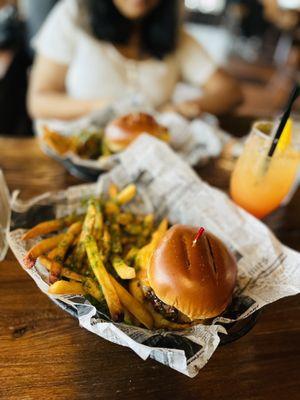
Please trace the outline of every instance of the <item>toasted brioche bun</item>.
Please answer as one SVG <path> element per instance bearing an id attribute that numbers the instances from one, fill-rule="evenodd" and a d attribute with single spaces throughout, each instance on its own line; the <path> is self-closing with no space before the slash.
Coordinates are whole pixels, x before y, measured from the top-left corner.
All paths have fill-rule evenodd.
<path id="1" fill-rule="evenodd" d="M 145 113 L 133 113 L 118 118 L 114 120 L 106 126 L 105 133 L 105 139 L 107 147 L 113 152 L 117 152 L 121 151 L 125 148 L 142 133 L 147 133 L 156 137 L 162 140 L 168 141 L 168 133 L 167 129 L 163 126 L 158 124 L 152 116 Z"/>
<path id="2" fill-rule="evenodd" d="M 176 225 L 169 229 L 154 253 L 148 271 L 148 277 L 150 285 L 158 298 L 168 305 L 173 306 L 192 320 L 211 318 L 217 316 L 223 312 L 230 302 L 236 281 L 237 267 L 234 257 L 220 240 L 209 232 L 204 232 L 193 248 L 193 240 L 198 232 L 196 228 L 183 225 Z"/>

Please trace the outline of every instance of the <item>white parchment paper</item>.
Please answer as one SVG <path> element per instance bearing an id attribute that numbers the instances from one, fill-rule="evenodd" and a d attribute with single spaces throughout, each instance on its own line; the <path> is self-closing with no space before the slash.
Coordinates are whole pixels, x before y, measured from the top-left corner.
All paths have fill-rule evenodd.
<path id="1" fill-rule="evenodd" d="M 264 224 L 238 207 L 222 192 L 210 186 L 201 180 L 188 165 L 165 144 L 147 135 L 143 135 L 125 151 L 119 154 L 116 166 L 95 184 L 77 186 L 61 192 L 45 194 L 28 202 L 22 202 L 16 199 L 12 203 L 12 230 L 9 235 L 9 244 L 24 269 L 23 258 L 27 250 L 34 242 L 24 243 L 20 239 L 25 229 L 42 220 L 60 216 L 83 207 L 82 199 L 106 190 L 109 182 L 113 181 L 121 187 L 133 182 L 138 186 L 138 197 L 131 206 L 140 211 L 154 211 L 158 217 L 167 216 L 171 223 L 182 223 L 205 227 L 223 240 L 235 255 L 238 263 L 238 280 L 232 304 L 222 317 L 215 318 L 211 325 L 198 325 L 180 332 L 155 331 L 129 326 L 122 323 L 113 323 L 100 313 L 86 300 L 79 296 L 54 296 L 48 295 L 47 273 L 38 265 L 27 271 L 41 290 L 70 313 L 77 317 L 81 326 L 110 341 L 129 347 L 143 359 L 150 357 L 190 377 L 194 377 L 210 358 L 220 342 L 218 334 L 226 332 L 226 323 L 245 318 L 263 306 L 285 296 L 295 295 L 300 292 L 300 254 L 282 245 Z"/>
<path id="2" fill-rule="evenodd" d="M 46 126 L 66 136 L 78 134 L 82 130 L 87 129 L 91 130 L 99 128 L 103 128 L 112 120 L 118 116 L 131 112 L 143 111 L 153 115 L 157 121 L 168 128 L 170 135 L 170 145 L 176 153 L 190 165 L 202 164 L 212 157 L 217 157 L 221 152 L 224 145 L 231 137 L 218 127 L 216 119 L 207 114 L 190 122 L 175 112 L 158 113 L 144 103 L 134 106 L 125 102 L 118 102 L 113 106 L 103 110 L 73 121 L 47 120 L 38 120 L 35 124 L 35 130 L 39 138 L 41 148 L 47 154 L 57 159 L 58 161 L 68 159 L 76 166 L 90 169 L 96 171 L 108 171 L 114 167 L 117 159 L 116 155 L 105 157 L 101 157 L 97 160 L 91 160 L 83 159 L 71 152 L 61 155 L 57 153 L 46 144 L 43 140 L 44 127 Z"/>

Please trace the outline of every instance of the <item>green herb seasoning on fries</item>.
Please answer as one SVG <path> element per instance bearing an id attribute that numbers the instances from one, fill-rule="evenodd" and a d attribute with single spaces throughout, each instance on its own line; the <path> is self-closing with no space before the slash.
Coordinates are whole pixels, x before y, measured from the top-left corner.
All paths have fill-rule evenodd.
<path id="1" fill-rule="evenodd" d="M 87 203 L 87 209 L 85 214 L 79 216 L 75 214 L 54 220 L 42 222 L 26 232 L 23 236 L 23 240 L 41 237 L 40 241 L 29 250 L 25 258 L 26 267 L 32 268 L 37 260 L 49 271 L 49 293 L 53 295 L 88 295 L 93 297 L 98 303 L 105 302 L 112 320 L 143 326 L 150 329 L 154 327 L 154 318 L 143 302 L 141 296 L 138 300 L 130 291 L 131 282 L 135 281 L 140 267 L 137 261 L 142 259 L 145 252 L 144 245 L 152 246 L 146 253 L 151 256 L 150 252 L 154 249 L 153 240 L 155 229 L 154 217 L 152 214 L 144 216 L 134 214 L 126 209 L 126 204 L 133 200 L 137 193 L 135 185 L 131 184 L 120 191 L 115 184 L 110 184 L 107 197 L 91 198 Z M 43 238 L 44 235 L 54 234 L 52 237 Z"/>

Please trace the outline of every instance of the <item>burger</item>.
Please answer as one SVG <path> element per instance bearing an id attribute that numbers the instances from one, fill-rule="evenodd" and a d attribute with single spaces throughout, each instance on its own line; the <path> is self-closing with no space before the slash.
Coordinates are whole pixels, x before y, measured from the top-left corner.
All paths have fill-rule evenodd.
<path id="1" fill-rule="evenodd" d="M 140 113 L 132 113 L 118 118 L 109 123 L 105 128 L 104 135 L 105 144 L 111 153 L 115 153 L 123 150 L 142 133 L 147 133 L 155 137 L 164 141 L 169 141 L 169 136 L 167 128 L 159 124 L 155 119 L 155 118 L 148 114 L 139 112 Z"/>
<path id="2" fill-rule="evenodd" d="M 197 235 L 198 229 L 191 226 L 181 225 L 175 225 L 168 230 L 160 241 L 150 260 L 146 273 L 139 272 L 139 285 L 144 297 L 144 301 L 154 317 L 156 326 L 177 329 L 186 325 L 196 323 L 213 318 L 223 313 L 230 303 L 235 285 L 237 273 L 237 265 L 234 257 L 221 240 L 209 232 L 202 230 L 202 235 Z"/>

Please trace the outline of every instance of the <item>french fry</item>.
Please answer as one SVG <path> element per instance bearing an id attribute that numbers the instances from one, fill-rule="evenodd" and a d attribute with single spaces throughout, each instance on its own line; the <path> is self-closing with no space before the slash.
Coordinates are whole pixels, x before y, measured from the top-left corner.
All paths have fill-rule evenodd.
<path id="1" fill-rule="evenodd" d="M 113 268 L 114 268 L 120 278 L 125 280 L 129 280 L 135 278 L 136 274 L 135 269 L 127 265 L 126 262 L 119 257 L 114 257 L 112 261 Z"/>
<path id="2" fill-rule="evenodd" d="M 71 281 L 59 280 L 61 281 L 57 281 L 50 286 L 48 290 L 48 293 L 53 294 L 59 294 L 66 295 L 68 294 L 73 295 L 71 294 L 78 295 L 84 295 L 85 291 L 81 283 L 79 282 Z"/>
<path id="3" fill-rule="evenodd" d="M 113 199 L 117 196 L 118 192 L 118 188 L 114 183 L 110 183 L 108 190 L 109 197 L 112 199 Z"/>
<path id="4" fill-rule="evenodd" d="M 133 215 L 130 213 L 126 213 L 122 212 L 124 213 L 119 213 L 117 217 L 117 221 L 120 225 L 124 225 L 126 226 L 130 224 L 133 220 Z"/>
<path id="5" fill-rule="evenodd" d="M 137 255 L 139 251 L 140 250 L 136 247 L 134 246 L 130 248 L 130 249 L 125 256 L 125 261 L 128 262 L 134 262 L 135 258 Z"/>
<path id="6" fill-rule="evenodd" d="M 105 139 L 103 139 L 102 142 L 102 156 L 105 157 L 110 156 L 112 153 L 109 148 L 107 144 Z"/>
<path id="7" fill-rule="evenodd" d="M 162 238 L 166 232 L 168 228 L 168 223 L 167 219 L 163 219 L 158 228 L 152 235 L 152 237 L 150 243 L 141 248 L 135 259 L 136 263 L 136 267 L 146 270 L 148 270 L 151 260 L 151 258 L 159 242 Z"/>
<path id="8" fill-rule="evenodd" d="M 122 235 L 121 238 L 121 244 L 124 245 L 128 245 L 135 246 L 133 245 L 137 244 L 137 238 L 136 236 Z M 140 245 L 139 247 L 141 247 Z"/>
<path id="9" fill-rule="evenodd" d="M 138 323 L 138 322 L 135 318 L 127 309 L 123 307 L 124 309 L 124 318 L 123 320 L 125 324 L 130 325 L 137 325 Z"/>
<path id="10" fill-rule="evenodd" d="M 150 303 L 146 301 L 138 279 L 134 279 L 129 282 L 129 291 L 141 304 L 142 302 L 151 314 L 153 318 L 155 328 L 175 329 L 178 330 L 186 328 L 191 326 L 188 324 L 180 324 L 170 321 L 166 319 L 160 314 L 155 311 Z"/>
<path id="11" fill-rule="evenodd" d="M 103 260 L 106 261 L 109 255 L 111 248 L 111 237 L 109 231 L 107 227 L 104 227 L 104 231 L 102 240 L 101 245 L 101 252 Z"/>
<path id="12" fill-rule="evenodd" d="M 155 311 L 152 306 L 149 302 L 146 302 L 145 305 L 147 309 L 151 314 L 153 318 L 155 328 L 160 329 L 183 330 L 182 329 L 190 328 L 192 324 L 184 323 L 180 324 L 175 322 L 170 321 L 166 319 L 160 314 Z"/>
<path id="13" fill-rule="evenodd" d="M 140 285 L 140 281 L 137 279 L 132 279 L 129 283 L 129 290 L 132 295 L 141 303 L 143 303 L 145 299 L 145 297 L 142 290 Z"/>
<path id="14" fill-rule="evenodd" d="M 44 126 L 44 132 L 43 139 L 46 144 L 52 149 L 56 152 L 62 155 L 69 151 L 71 148 L 72 143 L 72 139 L 69 137 L 62 135 L 61 135 L 56 132 L 51 130 L 46 126 Z"/>
<path id="15" fill-rule="evenodd" d="M 93 279 L 89 278 L 85 278 L 83 281 L 83 287 L 86 293 L 90 295 L 100 302 L 100 300 L 101 302 L 104 298 L 103 294 L 99 286 Z"/>
<path id="16" fill-rule="evenodd" d="M 78 282 L 83 282 L 85 278 L 85 277 L 65 267 L 63 267 L 61 271 L 61 276 Z M 51 267 L 53 261 L 48 258 L 45 256 L 40 256 L 38 259 L 41 264 L 48 270 L 50 271 Z"/>
<path id="17" fill-rule="evenodd" d="M 52 250 L 48 255 L 48 257 L 52 262 L 49 279 L 52 284 L 59 279 L 61 271 L 63 267 L 63 262 L 68 249 L 71 245 L 75 238 L 81 230 L 82 226 L 82 222 L 76 222 L 70 226 L 64 237 L 60 242 L 57 247 Z"/>
<path id="18" fill-rule="evenodd" d="M 110 232 L 112 240 L 111 241 L 111 252 L 115 254 L 121 254 L 122 252 L 121 232 L 119 225 L 116 223 L 112 223 L 110 226 Z"/>
<path id="19" fill-rule="evenodd" d="M 34 265 L 36 260 L 39 256 L 48 252 L 57 246 L 61 240 L 63 240 L 65 234 L 63 233 L 58 235 L 45 239 L 41 241 L 35 245 L 29 250 L 24 258 L 24 262 L 27 268 L 32 268 Z"/>
<path id="20" fill-rule="evenodd" d="M 115 202 L 111 201 L 107 201 L 105 204 L 105 213 L 108 215 L 113 216 L 117 215 L 120 211 L 120 209 L 118 205 Z"/>
<path id="21" fill-rule="evenodd" d="M 95 204 L 95 217 L 93 230 L 93 234 L 95 238 L 96 241 L 99 242 L 101 237 L 103 233 L 103 216 L 101 212 L 99 204 Z"/>
<path id="22" fill-rule="evenodd" d="M 153 230 L 154 224 L 154 216 L 153 214 L 149 214 L 145 216 L 143 222 L 143 237 L 147 239 L 149 237 Z"/>
<path id="23" fill-rule="evenodd" d="M 130 202 L 135 196 L 136 194 L 136 186 L 133 184 L 131 184 L 127 186 L 116 196 L 116 200 L 119 205 L 123 205 Z"/>
<path id="24" fill-rule="evenodd" d="M 79 220 L 81 218 L 77 215 L 71 215 L 69 216 L 53 220 L 46 221 L 38 224 L 29 230 L 23 235 L 22 240 L 28 240 L 36 237 L 39 236 L 51 233 L 55 231 L 57 231 L 69 226 L 73 223 Z"/>
<path id="25" fill-rule="evenodd" d="M 150 231 L 153 229 L 154 221 L 154 216 L 153 214 L 149 214 L 144 217 L 144 221 L 143 222 L 144 228 Z"/>
<path id="26" fill-rule="evenodd" d="M 93 198 L 91 199 L 88 204 L 87 212 L 84 220 L 81 233 L 79 237 L 78 242 L 74 251 L 74 255 L 73 259 L 76 264 L 81 265 L 84 257 L 86 253 L 85 244 L 84 242 L 89 235 L 92 235 L 96 216 L 96 209 Z"/>
<path id="27" fill-rule="evenodd" d="M 68 249 L 71 245 L 81 230 L 82 228 L 82 223 L 80 222 L 76 222 L 70 226 L 65 234 L 63 238 L 59 243 L 57 247 L 52 250 L 49 254 L 48 257 L 50 260 L 54 260 L 59 262 L 63 262 L 65 256 Z"/>
<path id="28" fill-rule="evenodd" d="M 124 227 L 125 232 L 130 233 L 128 234 L 137 236 L 139 235 L 142 236 L 144 232 L 143 226 L 140 224 L 129 224 Z"/>
<path id="29" fill-rule="evenodd" d="M 148 310 L 125 289 L 114 277 L 110 275 L 111 281 L 123 306 L 137 319 L 145 326 L 149 329 L 152 329 L 153 325 L 153 319 L 151 315 Z"/>
<path id="30" fill-rule="evenodd" d="M 122 307 L 118 296 L 115 288 L 111 281 L 109 274 L 106 270 L 101 258 L 96 242 L 92 236 L 90 236 L 85 239 L 85 246 L 91 268 L 93 271 L 100 285 L 109 309 L 111 317 L 114 321 L 118 321 L 122 313 Z"/>
<path id="31" fill-rule="evenodd" d="M 85 293 L 89 294 L 97 300 L 100 301 L 104 299 L 103 294 L 100 289 L 96 282 L 90 278 L 87 278 L 79 274 L 72 271 L 67 268 L 63 267 L 61 272 L 61 276 L 62 276 L 69 279 L 73 281 L 80 282 L 82 283 L 82 288 L 84 289 Z M 45 266 L 46 269 L 50 270 L 52 262 L 51 260 L 44 256 L 39 256 L 39 260 L 43 266 Z M 66 293 L 60 293 L 63 294 L 68 294 Z"/>

